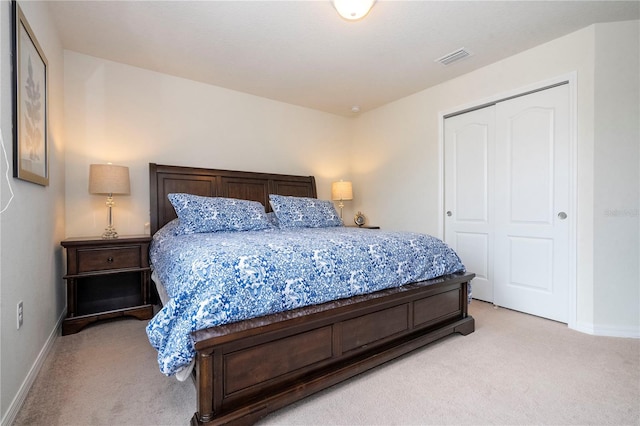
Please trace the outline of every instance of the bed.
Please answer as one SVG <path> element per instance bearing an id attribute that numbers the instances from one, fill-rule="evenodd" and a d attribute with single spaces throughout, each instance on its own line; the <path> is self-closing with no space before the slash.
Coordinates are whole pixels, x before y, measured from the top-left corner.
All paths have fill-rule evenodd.
<path id="1" fill-rule="evenodd" d="M 191 424 L 250 424 L 273 411 L 446 336 L 456 333 L 464 335 L 474 332 L 474 321 L 467 311 L 471 281 L 475 275 L 463 271 L 394 287 L 268 314 L 249 319 L 208 327 L 191 332 L 189 337 L 195 354 L 193 374 L 197 390 L 196 412 L 191 420 Z M 168 194 L 189 194 L 206 197 L 220 197 L 260 202 L 267 212 L 271 211 L 270 194 L 288 197 L 317 198 L 315 177 L 206 169 L 153 164 L 149 164 L 150 180 L 151 232 L 157 237 L 169 227 L 175 225 L 176 212 Z M 379 231 L 349 228 L 348 233 L 370 233 Z"/>

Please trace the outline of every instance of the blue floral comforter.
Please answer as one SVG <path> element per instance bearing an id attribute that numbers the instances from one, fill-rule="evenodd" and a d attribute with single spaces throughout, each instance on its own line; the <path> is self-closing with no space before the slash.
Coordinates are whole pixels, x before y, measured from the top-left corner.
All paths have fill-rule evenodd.
<path id="1" fill-rule="evenodd" d="M 279 229 L 274 228 L 259 231 L 207 233 L 173 236 L 174 220 L 155 234 L 150 248 L 150 258 L 154 271 L 165 286 L 171 300 L 156 314 L 147 327 L 147 333 L 152 346 L 157 349 L 160 369 L 166 375 L 174 374 L 189 364 L 195 355 L 190 333 L 205 328 L 379 290 L 462 271 L 464 267 L 456 253 L 436 237 L 416 233 L 373 231 L 346 227 Z"/>

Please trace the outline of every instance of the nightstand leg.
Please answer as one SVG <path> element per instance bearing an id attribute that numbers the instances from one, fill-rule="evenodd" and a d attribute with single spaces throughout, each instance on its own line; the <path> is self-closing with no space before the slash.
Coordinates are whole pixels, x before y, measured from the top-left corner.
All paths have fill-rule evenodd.
<path id="1" fill-rule="evenodd" d="M 146 305 L 150 303 L 149 301 L 150 297 L 150 290 L 149 285 L 150 279 L 149 275 L 150 275 L 148 271 L 143 271 L 141 275 L 142 275 L 141 288 L 143 301 L 143 305 Z"/>
<path id="2" fill-rule="evenodd" d="M 67 278 L 67 318 L 74 317 L 76 314 L 77 289 L 77 280 L 72 278 Z"/>

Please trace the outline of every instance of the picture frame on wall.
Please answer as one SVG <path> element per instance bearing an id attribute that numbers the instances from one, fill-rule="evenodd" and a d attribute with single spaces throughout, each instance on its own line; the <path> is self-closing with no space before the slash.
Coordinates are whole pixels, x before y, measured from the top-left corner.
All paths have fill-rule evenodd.
<path id="1" fill-rule="evenodd" d="M 47 71 L 48 63 L 43 51 L 17 2 L 12 1 L 12 20 L 13 24 L 12 39 L 13 79 L 13 176 L 20 179 L 45 186 L 49 184 L 48 122 L 48 86 Z"/>

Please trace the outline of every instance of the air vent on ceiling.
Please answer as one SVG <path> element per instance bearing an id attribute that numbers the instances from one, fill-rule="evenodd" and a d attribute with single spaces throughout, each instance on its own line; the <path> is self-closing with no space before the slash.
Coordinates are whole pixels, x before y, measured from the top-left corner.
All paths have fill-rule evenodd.
<path id="1" fill-rule="evenodd" d="M 462 59 L 471 55 L 469 51 L 465 50 L 464 48 L 460 48 L 460 49 L 445 55 L 435 60 L 435 62 L 438 62 L 444 65 L 448 65 L 454 62 Z"/>

